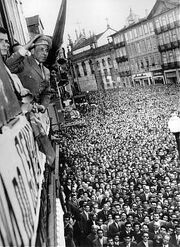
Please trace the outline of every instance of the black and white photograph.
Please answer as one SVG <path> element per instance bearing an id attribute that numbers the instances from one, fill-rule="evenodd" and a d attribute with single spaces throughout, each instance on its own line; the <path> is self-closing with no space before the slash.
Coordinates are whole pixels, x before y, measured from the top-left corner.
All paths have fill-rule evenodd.
<path id="1" fill-rule="evenodd" d="M 0 0 L 0 247 L 180 247 L 180 0 L 27 0 Z"/>

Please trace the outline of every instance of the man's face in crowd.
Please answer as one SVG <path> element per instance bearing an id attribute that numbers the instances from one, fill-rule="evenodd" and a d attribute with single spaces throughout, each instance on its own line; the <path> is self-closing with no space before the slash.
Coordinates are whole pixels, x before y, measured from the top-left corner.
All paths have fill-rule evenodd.
<path id="1" fill-rule="evenodd" d="M 103 236 L 103 232 L 104 231 L 101 230 L 97 231 L 97 234 L 99 238 L 102 238 Z"/>
<path id="2" fill-rule="evenodd" d="M 129 237 L 125 237 L 124 240 L 126 245 L 130 243 L 131 242 L 131 238 L 128 236 Z"/>
<path id="3" fill-rule="evenodd" d="M 118 223 L 119 223 L 120 219 L 120 217 L 121 216 L 117 215 L 115 217 L 115 222 Z"/>
<path id="4" fill-rule="evenodd" d="M 48 56 L 49 50 L 49 49 L 47 45 L 37 45 L 32 52 L 33 53 L 33 57 L 40 63 L 44 63 L 46 60 Z"/>
<path id="5" fill-rule="evenodd" d="M 8 35 L 3 33 L 0 33 L 0 51 L 2 56 L 7 56 L 8 54 L 10 45 L 9 44 Z"/>
<path id="6" fill-rule="evenodd" d="M 163 244 L 165 245 L 169 243 L 170 237 L 171 236 L 165 235 L 163 238 Z"/>
<path id="7" fill-rule="evenodd" d="M 148 233 L 144 233 L 142 237 L 144 242 L 148 242 L 149 236 L 149 234 Z"/>

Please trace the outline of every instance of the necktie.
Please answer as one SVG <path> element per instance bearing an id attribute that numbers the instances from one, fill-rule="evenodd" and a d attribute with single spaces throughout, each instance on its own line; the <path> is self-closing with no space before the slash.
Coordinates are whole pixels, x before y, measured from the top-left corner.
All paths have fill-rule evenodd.
<path id="1" fill-rule="evenodd" d="M 45 77 L 43 66 L 42 63 L 39 63 L 39 65 L 42 75 L 44 81 Z"/>

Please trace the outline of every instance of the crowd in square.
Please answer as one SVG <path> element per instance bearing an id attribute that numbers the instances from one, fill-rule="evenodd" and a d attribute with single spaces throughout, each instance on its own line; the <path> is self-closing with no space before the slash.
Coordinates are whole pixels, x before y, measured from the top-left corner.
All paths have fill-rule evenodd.
<path id="1" fill-rule="evenodd" d="M 80 127 L 75 126 L 62 129 L 60 135 L 60 155 L 61 159 L 60 170 L 60 177 L 62 188 L 62 195 L 65 207 L 64 219 L 65 223 L 65 237 L 67 246 L 86 247 L 119 247 L 145 246 L 149 247 L 166 246 L 180 246 L 180 189 L 179 160 L 175 138 L 168 128 L 168 121 L 172 113 L 178 110 L 179 94 L 179 87 L 175 85 L 159 85 L 150 87 L 126 88 L 108 91 L 101 98 L 101 106 L 88 111 L 84 116 L 88 124 Z M 99 93 L 89 93 L 90 100 L 99 104 Z"/>

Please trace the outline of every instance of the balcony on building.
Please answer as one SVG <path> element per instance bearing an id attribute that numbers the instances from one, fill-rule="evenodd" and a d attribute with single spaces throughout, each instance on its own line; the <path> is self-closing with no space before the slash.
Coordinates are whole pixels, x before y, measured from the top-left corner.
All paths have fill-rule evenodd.
<path id="1" fill-rule="evenodd" d="M 167 25 L 163 25 L 162 27 L 161 25 L 161 32 L 165 32 L 168 31 L 168 26 Z"/>
<path id="2" fill-rule="evenodd" d="M 131 72 L 132 71 L 128 70 L 126 71 L 125 72 L 126 77 L 127 76 L 131 76 Z"/>
<path id="3" fill-rule="evenodd" d="M 158 28 L 154 28 L 155 34 L 160 34 L 161 32 L 161 28 L 160 27 Z"/>
<path id="4" fill-rule="evenodd" d="M 171 42 L 164 44 L 165 48 L 165 50 L 169 50 L 172 49 L 171 44 Z"/>
<path id="5" fill-rule="evenodd" d="M 177 62 L 173 61 L 174 62 L 165 63 L 167 64 L 162 64 L 162 68 L 165 70 L 173 69 L 177 68 Z"/>
<path id="6" fill-rule="evenodd" d="M 120 57 L 116 57 L 116 61 L 117 63 L 121 63 L 127 61 L 128 61 L 128 56 L 126 55 Z"/>
<path id="7" fill-rule="evenodd" d="M 114 44 L 114 48 L 117 49 L 125 46 L 125 41 L 121 41 L 121 42 Z"/>
<path id="8" fill-rule="evenodd" d="M 175 22 L 171 22 L 173 23 L 169 23 L 167 24 L 168 30 L 175 28 L 176 24 Z"/>
<path id="9" fill-rule="evenodd" d="M 171 41 L 171 46 L 174 50 L 174 48 L 178 48 L 180 45 L 180 39 L 179 41 L 177 40 L 172 42 Z"/>
<path id="10" fill-rule="evenodd" d="M 170 42 L 162 45 L 158 45 L 158 48 L 159 52 L 163 52 L 166 51 L 176 48 L 180 47 L 179 46 L 178 41 L 173 41 L 175 42 Z"/>
<path id="11" fill-rule="evenodd" d="M 175 21 L 175 25 L 176 27 L 180 27 L 180 19 Z"/>
<path id="12" fill-rule="evenodd" d="M 164 44 L 162 45 L 158 45 L 158 48 L 159 52 L 164 52 L 165 50 L 165 45 Z"/>

